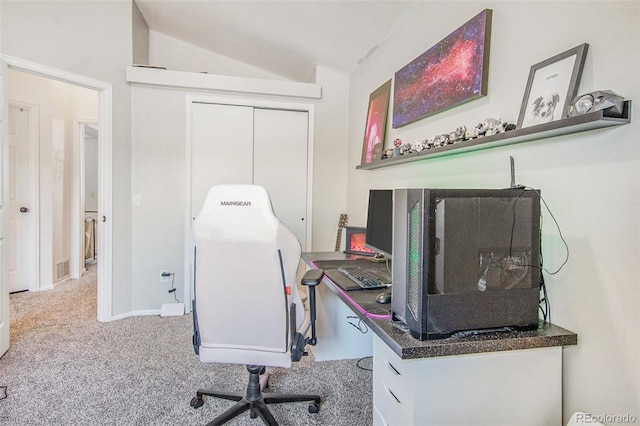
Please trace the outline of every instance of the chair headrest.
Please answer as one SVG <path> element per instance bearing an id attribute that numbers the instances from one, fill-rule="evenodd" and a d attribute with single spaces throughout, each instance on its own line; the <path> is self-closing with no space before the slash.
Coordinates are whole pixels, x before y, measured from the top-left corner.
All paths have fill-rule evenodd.
<path id="1" fill-rule="evenodd" d="M 197 233 L 199 228 L 208 230 L 224 228 L 226 235 L 234 230 L 242 230 L 243 235 L 248 229 L 257 228 L 264 228 L 268 223 L 275 227 L 279 222 L 274 213 L 268 193 L 264 187 L 257 185 L 236 184 L 214 185 L 209 191 L 194 224 Z"/>

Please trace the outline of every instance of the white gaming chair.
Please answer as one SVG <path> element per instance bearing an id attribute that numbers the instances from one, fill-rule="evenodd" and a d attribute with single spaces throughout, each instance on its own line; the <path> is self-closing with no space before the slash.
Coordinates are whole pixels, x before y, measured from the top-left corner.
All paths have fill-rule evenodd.
<path id="1" fill-rule="evenodd" d="M 301 282 L 309 287 L 310 315 L 306 315 L 299 293 L 296 278 L 301 252 L 299 241 L 274 215 L 268 193 L 263 187 L 252 185 L 219 185 L 211 188 L 194 223 L 195 259 L 195 288 L 193 306 L 194 330 L 194 348 L 202 362 L 246 364 L 250 375 L 246 393 L 199 389 L 190 404 L 196 409 L 204 404 L 203 395 L 238 401 L 235 405 L 208 424 L 220 425 L 249 409 L 252 418 L 260 416 L 267 425 L 278 425 L 265 404 L 300 401 L 313 401 L 309 407 L 309 412 L 318 412 L 320 395 L 280 395 L 262 394 L 259 375 L 265 371 L 265 366 L 288 367 L 303 356 L 305 343 L 315 345 L 315 286 L 319 284 L 323 275 L 322 270 L 309 270 Z"/>

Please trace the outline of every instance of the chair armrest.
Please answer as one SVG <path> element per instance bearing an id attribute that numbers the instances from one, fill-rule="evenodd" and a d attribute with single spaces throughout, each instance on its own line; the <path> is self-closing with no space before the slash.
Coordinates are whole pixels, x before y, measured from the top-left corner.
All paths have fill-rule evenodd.
<path id="1" fill-rule="evenodd" d="M 321 282 L 325 272 L 321 269 L 309 269 L 304 275 L 301 280 L 301 284 L 306 286 L 313 287 L 317 286 Z"/>
<path id="2" fill-rule="evenodd" d="M 303 355 L 306 355 L 305 348 L 306 344 L 316 345 L 317 341 L 315 322 L 316 320 L 316 306 L 315 287 L 321 282 L 324 275 L 324 271 L 320 269 L 312 269 L 305 273 L 301 280 L 301 284 L 309 287 L 309 303 L 310 319 L 311 337 L 306 337 L 307 327 L 304 333 L 296 332 L 292 340 L 291 355 L 292 361 L 299 361 Z M 292 303 L 291 310 L 292 325 L 290 329 L 295 330 L 295 314 L 296 306 Z"/>
<path id="3" fill-rule="evenodd" d="M 321 282 L 325 272 L 321 269 L 311 269 L 305 273 L 301 281 L 301 283 L 309 288 L 309 293 L 311 329 L 312 333 L 311 336 L 306 343 L 315 346 L 317 342 L 316 328 L 315 324 L 316 320 L 316 300 L 315 287 Z"/>

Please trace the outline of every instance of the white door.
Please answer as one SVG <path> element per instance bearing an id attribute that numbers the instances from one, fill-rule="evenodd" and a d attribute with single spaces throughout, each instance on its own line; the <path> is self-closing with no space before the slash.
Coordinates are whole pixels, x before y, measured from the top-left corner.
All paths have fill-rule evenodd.
<path id="1" fill-rule="evenodd" d="M 192 103 L 191 141 L 191 216 L 195 217 L 199 212 L 208 191 L 213 185 L 238 183 L 251 184 L 253 177 L 253 107 Z"/>
<path id="2" fill-rule="evenodd" d="M 9 105 L 8 138 L 9 145 L 8 156 L 9 164 L 8 209 L 7 213 L 8 217 L 6 264 L 8 271 L 8 282 L 9 292 L 29 290 L 29 264 L 30 220 L 32 216 L 29 193 L 29 130 L 30 110 L 19 106 Z"/>
<path id="3" fill-rule="evenodd" d="M 306 203 L 307 199 L 307 164 L 308 130 L 309 117 L 307 111 L 293 111 L 255 108 L 254 113 L 254 183 L 265 187 L 270 195 L 276 216 L 291 230 L 301 243 L 303 251 L 306 251 L 307 231 Z"/>

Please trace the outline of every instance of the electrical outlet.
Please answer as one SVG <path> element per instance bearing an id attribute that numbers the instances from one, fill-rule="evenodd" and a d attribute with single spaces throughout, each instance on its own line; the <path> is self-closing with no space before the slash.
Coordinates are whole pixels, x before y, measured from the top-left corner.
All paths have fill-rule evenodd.
<path id="1" fill-rule="evenodd" d="M 161 270 L 160 273 L 160 281 L 161 283 L 165 283 L 169 282 L 171 275 L 170 271 L 168 270 Z"/>

